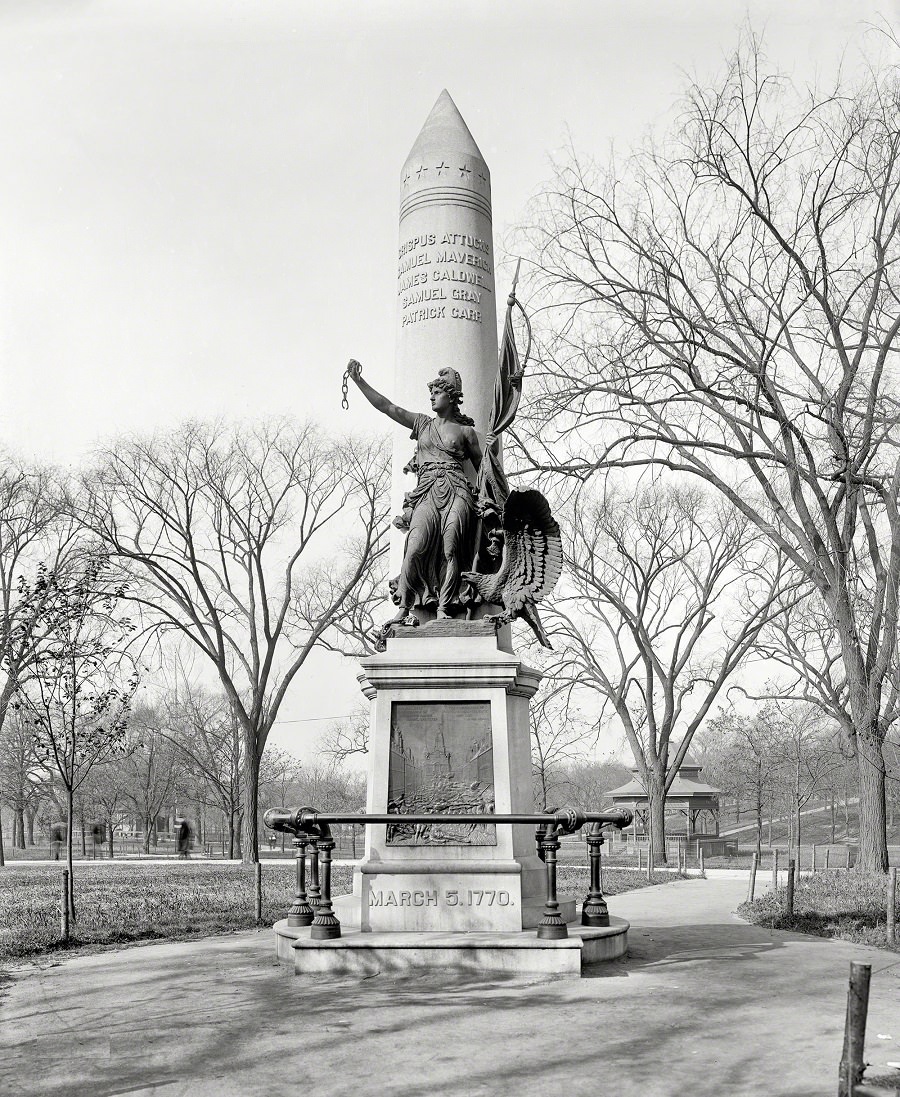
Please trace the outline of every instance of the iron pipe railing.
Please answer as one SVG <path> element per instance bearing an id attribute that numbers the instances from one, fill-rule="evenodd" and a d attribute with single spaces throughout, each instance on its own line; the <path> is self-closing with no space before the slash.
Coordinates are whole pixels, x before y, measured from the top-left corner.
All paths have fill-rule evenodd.
<path id="1" fill-rule="evenodd" d="M 375 825 L 402 822 L 417 824 L 453 824 L 484 823 L 509 824 L 554 824 L 563 828 L 563 834 L 574 833 L 586 823 L 598 823 L 623 829 L 631 824 L 633 816 L 629 809 L 618 808 L 603 812 L 587 812 L 576 809 L 565 809 L 550 812 L 497 814 L 493 813 L 356 813 L 318 812 L 310 808 L 295 809 L 273 808 L 265 812 L 264 821 L 270 829 L 292 833 L 321 824 L 340 824 Z"/>
<path id="2" fill-rule="evenodd" d="M 537 936 L 542 939 L 562 939 L 569 935 L 559 909 L 556 874 L 560 838 L 588 824 L 587 840 L 591 871 L 589 892 L 582 904 L 582 926 L 609 926 L 608 908 L 601 892 L 600 863 L 604 827 L 613 826 L 621 830 L 633 823 L 631 810 L 619 808 L 604 812 L 588 812 L 572 809 L 540 813 L 477 814 L 423 813 L 350 813 L 318 812 L 311 808 L 290 809 L 272 808 L 264 813 L 264 822 L 269 829 L 293 835 L 297 861 L 295 898 L 286 918 L 290 927 L 310 926 L 311 938 L 332 939 L 341 936 L 340 923 L 333 910 L 331 895 L 331 853 L 335 845 L 329 824 L 388 825 L 402 821 L 406 824 L 534 824 L 538 855 L 546 867 L 546 896 L 544 914 L 537 928 Z"/>

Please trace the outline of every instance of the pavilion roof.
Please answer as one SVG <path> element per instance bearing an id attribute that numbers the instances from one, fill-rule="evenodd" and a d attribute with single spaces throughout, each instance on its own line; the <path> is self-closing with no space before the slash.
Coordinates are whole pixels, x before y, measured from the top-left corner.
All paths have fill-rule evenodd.
<path id="1" fill-rule="evenodd" d="M 667 800 L 701 800 L 718 799 L 721 790 L 698 779 L 702 766 L 688 753 L 677 773 L 667 796 Z M 636 767 L 632 767 L 634 778 L 625 784 L 610 791 L 609 795 L 615 801 L 631 802 L 636 800 L 647 799 L 647 794 Z"/>

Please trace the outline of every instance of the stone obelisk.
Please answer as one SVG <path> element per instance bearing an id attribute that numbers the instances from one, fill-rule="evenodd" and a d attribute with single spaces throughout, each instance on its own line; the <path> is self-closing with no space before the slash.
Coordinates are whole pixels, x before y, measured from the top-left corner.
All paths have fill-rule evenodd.
<path id="1" fill-rule="evenodd" d="M 528 701 L 537 688 L 541 675 L 519 661 L 493 627 L 465 619 L 428 623 L 433 614 L 416 606 L 421 628 L 398 628 L 384 652 L 362 660 L 359 680 L 371 706 L 367 811 L 397 815 L 397 824 L 367 826 L 365 857 L 356 874 L 354 896 L 338 905 L 366 931 L 519 931 L 537 922 L 542 904 L 544 873 L 535 855 L 533 831 L 509 825 L 409 826 L 402 816 L 426 811 L 482 813 L 530 812 L 533 808 Z M 489 172 L 481 153 L 448 92 L 440 94 L 401 171 L 397 357 L 394 400 L 414 412 L 429 407 L 428 384 L 443 366 L 459 372 L 464 392 L 463 409 L 483 435 L 489 428 L 497 369 L 497 331 Z M 401 512 L 403 496 L 416 482 L 402 472 L 416 449 L 406 430 L 397 429 L 392 477 L 394 513 Z M 392 574 L 401 567 L 404 536 L 400 534 L 393 545 Z"/>
<path id="2" fill-rule="evenodd" d="M 459 371 L 464 387 L 463 410 L 475 420 L 476 429 L 483 434 L 488 429 L 497 369 L 497 315 L 494 275 L 490 173 L 478 147 L 450 95 L 444 89 L 436 101 L 401 170 L 398 263 L 398 320 L 394 398 L 403 408 L 428 410 L 428 384 L 444 365 Z M 402 472 L 414 449 L 406 431 L 395 430 L 392 487 L 393 514 L 401 513 L 403 496 L 414 481 Z M 398 533 L 392 541 L 391 574 L 397 574 L 402 558 L 404 538 Z"/>

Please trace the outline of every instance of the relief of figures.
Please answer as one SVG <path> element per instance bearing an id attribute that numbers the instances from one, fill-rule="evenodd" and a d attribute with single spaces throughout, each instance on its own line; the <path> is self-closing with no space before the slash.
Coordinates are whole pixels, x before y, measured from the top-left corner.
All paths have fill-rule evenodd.
<path id="1" fill-rule="evenodd" d="M 458 814 L 491 814 L 495 811 L 489 704 L 480 702 L 437 702 L 430 704 L 396 702 L 393 707 L 391 731 L 388 800 L 388 812 L 396 815 L 437 813 Z M 489 824 L 406 824 L 399 822 L 387 827 L 387 842 L 393 845 L 496 845 L 495 827 Z"/>

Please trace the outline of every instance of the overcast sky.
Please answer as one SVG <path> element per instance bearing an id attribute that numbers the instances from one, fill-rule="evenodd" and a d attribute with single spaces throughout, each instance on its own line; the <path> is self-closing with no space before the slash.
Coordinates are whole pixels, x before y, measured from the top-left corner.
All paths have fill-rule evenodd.
<path id="1" fill-rule="evenodd" d="M 105 0 L 0 0 L 0 442 L 41 460 L 78 464 L 96 439 L 173 424 L 187 417 L 256 415 L 287 410 L 338 427 L 377 426 L 356 400 L 349 414 L 340 411 L 340 377 L 349 356 L 359 357 L 375 387 L 390 390 L 395 319 L 398 177 L 403 161 L 442 87 L 448 88 L 491 168 L 497 248 L 549 172 L 551 156 L 570 140 L 581 151 L 603 154 L 612 142 L 622 151 L 669 117 L 688 74 L 707 79 L 720 68 L 747 17 L 764 34 L 768 54 L 803 82 L 833 72 L 842 54 L 855 66 L 867 23 L 897 23 L 898 3 L 839 0 L 737 3 L 730 0 L 382 0 Z M 353 670 L 327 663 L 335 684 L 327 700 L 300 682 L 283 716 L 293 719 L 348 713 L 358 697 Z M 322 725 L 283 724 L 278 737 L 291 746 L 310 739 Z M 498 292 L 509 276 L 498 264 Z"/>

